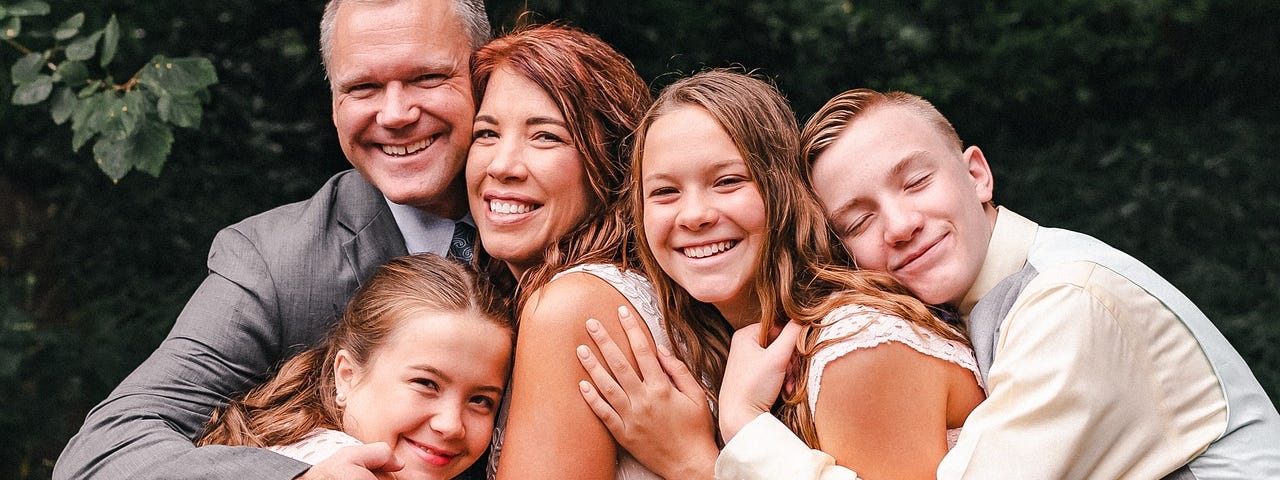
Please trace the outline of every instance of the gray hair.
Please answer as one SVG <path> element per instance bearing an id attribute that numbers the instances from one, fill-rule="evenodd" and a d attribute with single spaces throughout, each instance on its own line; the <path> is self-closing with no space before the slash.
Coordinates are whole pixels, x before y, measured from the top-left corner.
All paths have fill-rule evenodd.
<path id="1" fill-rule="evenodd" d="M 474 52 L 486 44 L 491 38 L 491 30 L 484 4 L 482 0 L 451 0 L 454 6 L 454 14 L 462 21 L 464 30 L 468 34 L 471 50 Z M 344 1 L 350 2 L 373 3 L 393 3 L 401 1 L 422 1 L 420 0 L 329 0 L 325 7 L 320 25 L 320 48 L 324 67 L 328 77 L 328 70 L 333 49 L 333 35 L 335 27 L 337 10 Z"/>

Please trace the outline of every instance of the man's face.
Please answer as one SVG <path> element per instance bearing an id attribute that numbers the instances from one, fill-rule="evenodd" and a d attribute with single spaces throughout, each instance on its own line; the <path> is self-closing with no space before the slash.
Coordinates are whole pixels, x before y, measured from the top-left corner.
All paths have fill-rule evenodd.
<path id="1" fill-rule="evenodd" d="M 469 73 L 470 49 L 467 36 L 450 2 L 403 2 L 375 5 L 346 2 L 338 10 L 332 40 L 332 54 L 328 64 L 333 97 L 333 119 L 343 151 L 355 168 L 393 202 L 421 208 L 444 217 L 456 217 L 465 212 L 465 188 L 459 174 L 466 158 L 474 112 Z"/>
<path id="2" fill-rule="evenodd" d="M 958 304 L 975 281 L 986 254 L 995 214 L 983 208 L 992 195 L 991 173 L 982 152 L 974 146 L 962 152 L 930 123 L 905 107 L 889 105 L 875 107 L 854 120 L 828 149 L 816 158 L 813 167 L 813 184 L 840 238 L 860 268 L 888 272 L 928 304 Z"/>

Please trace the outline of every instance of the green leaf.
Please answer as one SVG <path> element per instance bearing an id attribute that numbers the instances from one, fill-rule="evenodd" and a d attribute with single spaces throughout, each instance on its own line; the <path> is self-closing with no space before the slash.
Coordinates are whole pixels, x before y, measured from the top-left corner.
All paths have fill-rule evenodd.
<path id="1" fill-rule="evenodd" d="M 177 95 L 188 95 L 200 91 L 217 82 L 216 71 L 207 58 L 189 57 L 170 59 L 157 55 L 147 64 L 139 75 L 139 83 L 155 92 L 158 96 L 164 94 Z"/>
<path id="2" fill-rule="evenodd" d="M 7 7 L 8 14 L 16 17 L 25 16 L 29 16 L 46 15 L 50 13 L 50 8 L 49 4 L 43 1 L 35 0 L 26 0 Z"/>
<path id="3" fill-rule="evenodd" d="M 36 52 L 24 56 L 15 62 L 11 68 L 11 75 L 13 84 L 17 85 L 34 81 L 39 76 L 40 71 L 44 64 L 45 59 L 43 54 Z"/>
<path id="4" fill-rule="evenodd" d="M 54 74 L 53 78 L 55 82 L 61 82 L 70 87 L 78 87 L 85 84 L 89 78 L 89 72 L 86 66 L 82 62 L 69 60 L 61 63 Z"/>
<path id="5" fill-rule="evenodd" d="M 99 80 L 90 81 L 90 82 L 87 86 L 80 90 L 77 94 L 78 97 L 82 99 L 90 96 L 99 92 L 104 86 L 103 82 Z"/>
<path id="6" fill-rule="evenodd" d="M 88 95 L 80 95 L 81 101 L 77 103 L 71 118 L 73 134 L 72 142 L 73 150 L 77 151 L 94 136 L 100 133 L 106 121 L 106 108 L 104 104 L 109 96 L 106 92 L 100 92 Z"/>
<path id="7" fill-rule="evenodd" d="M 182 95 L 176 96 L 165 94 L 160 96 L 157 105 L 159 117 L 165 121 L 184 128 L 194 128 L 199 125 L 203 111 L 202 105 L 199 99 L 190 95 Z"/>
<path id="8" fill-rule="evenodd" d="M 0 5 L 0 19 L 2 19 L 7 16 L 7 10 L 5 6 L 1 4 Z"/>
<path id="9" fill-rule="evenodd" d="M 54 36 L 56 40 L 66 40 L 73 37 L 78 34 L 84 22 L 85 14 L 80 12 L 67 19 L 54 30 Z"/>
<path id="10" fill-rule="evenodd" d="M 16 38 L 21 31 L 21 23 L 20 18 L 15 16 L 10 18 L 0 26 L 0 39 L 11 39 Z"/>
<path id="11" fill-rule="evenodd" d="M 96 52 L 96 43 L 104 33 L 100 30 L 86 37 L 82 37 L 72 42 L 67 46 L 66 53 L 67 59 L 79 61 L 86 60 L 93 57 Z"/>
<path id="12" fill-rule="evenodd" d="M 47 75 L 40 75 L 33 81 L 19 85 L 14 90 L 11 102 L 15 105 L 32 105 L 43 101 L 49 97 L 53 87 L 52 78 Z"/>
<path id="13" fill-rule="evenodd" d="M 94 150 L 95 160 L 103 171 L 114 180 L 119 180 L 133 167 L 157 177 L 169 154 L 173 140 L 172 130 L 169 126 L 154 120 L 147 120 L 133 133 L 122 140 L 112 140 L 101 138 L 95 143 Z"/>
<path id="14" fill-rule="evenodd" d="M 120 109 L 116 114 L 118 118 L 125 136 L 133 135 L 139 125 L 152 109 L 152 104 L 148 99 L 146 94 L 138 90 L 133 90 L 125 93 L 121 99 L 123 104 Z"/>
<path id="15" fill-rule="evenodd" d="M 121 116 L 126 116 L 128 111 L 127 106 L 123 98 L 111 92 L 104 92 L 102 101 L 99 105 L 100 111 L 95 114 L 101 117 L 100 130 L 102 137 L 112 140 L 123 140 L 130 132 Z"/>
<path id="16" fill-rule="evenodd" d="M 64 86 L 57 88 L 52 96 L 50 105 L 51 115 L 56 125 L 61 125 L 67 121 L 71 116 L 77 104 L 78 100 L 77 96 L 73 93 L 69 87 Z"/>
<path id="17" fill-rule="evenodd" d="M 113 59 L 116 53 L 121 34 L 119 24 L 114 13 L 110 18 L 104 30 L 102 50 L 102 55 L 100 61 L 100 65 L 105 68 Z"/>

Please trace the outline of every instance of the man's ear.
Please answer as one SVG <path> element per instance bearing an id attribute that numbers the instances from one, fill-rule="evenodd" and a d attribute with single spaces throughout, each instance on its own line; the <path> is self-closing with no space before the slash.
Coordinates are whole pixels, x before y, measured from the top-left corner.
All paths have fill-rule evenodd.
<path id="1" fill-rule="evenodd" d="M 992 173 L 984 154 L 978 146 L 970 146 L 963 152 L 963 156 L 970 179 L 974 182 L 975 194 L 980 203 L 986 203 L 991 201 L 993 197 L 993 193 L 994 181 Z"/>
<path id="2" fill-rule="evenodd" d="M 337 397 L 337 403 L 339 407 L 345 407 L 347 396 L 358 382 L 361 373 L 360 367 L 345 349 L 341 349 L 336 353 L 333 365 L 336 391 Z"/>

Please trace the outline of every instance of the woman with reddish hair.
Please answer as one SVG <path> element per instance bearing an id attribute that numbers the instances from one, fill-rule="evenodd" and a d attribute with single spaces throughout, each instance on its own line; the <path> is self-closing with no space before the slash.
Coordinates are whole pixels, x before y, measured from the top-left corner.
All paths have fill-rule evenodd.
<path id="1" fill-rule="evenodd" d="M 594 327 L 621 334 L 618 310 L 635 311 L 646 322 L 658 345 L 668 346 L 650 284 L 631 268 L 632 230 L 624 205 L 629 163 L 628 138 L 650 102 L 650 94 L 631 62 L 597 37 L 574 28 L 553 24 L 520 29 L 494 40 L 477 52 L 472 61 L 473 90 L 478 107 L 466 172 L 470 208 L 485 252 L 517 281 L 518 339 L 509 394 L 495 432 L 490 474 L 499 478 L 649 478 L 653 476 L 621 448 L 579 395 L 579 383 L 588 378 L 574 353 L 578 346 L 590 343 L 580 325 L 583 318 L 602 319 Z"/>

